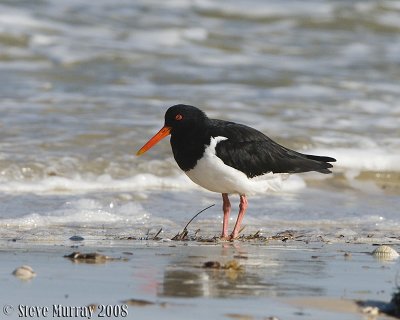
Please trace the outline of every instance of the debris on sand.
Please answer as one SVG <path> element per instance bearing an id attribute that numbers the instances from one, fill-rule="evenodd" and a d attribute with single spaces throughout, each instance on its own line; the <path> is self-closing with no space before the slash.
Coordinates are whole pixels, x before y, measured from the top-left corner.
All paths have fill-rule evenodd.
<path id="1" fill-rule="evenodd" d="M 92 253 L 86 253 L 74 252 L 72 253 L 63 257 L 70 259 L 74 262 L 78 263 L 82 263 L 99 264 L 105 263 L 108 261 L 127 261 L 127 259 L 125 258 L 114 258 L 106 256 L 96 252 Z"/>
<path id="2" fill-rule="evenodd" d="M 170 239 L 176 241 L 188 240 L 188 230 L 185 228 L 182 232 L 177 234 L 172 238 Z"/>
<path id="3" fill-rule="evenodd" d="M 214 204 L 213 204 L 209 206 L 196 213 L 189 221 L 186 225 L 181 233 L 179 233 L 172 238 L 171 240 L 180 241 L 184 240 L 188 240 L 188 231 L 187 229 L 190 223 L 200 214 L 210 208 L 216 205 Z M 197 236 L 198 231 L 197 230 L 195 236 Z"/>
<path id="4" fill-rule="evenodd" d="M 236 260 L 230 260 L 222 267 L 227 270 L 242 271 L 244 270 L 243 266 L 239 264 Z"/>
<path id="5" fill-rule="evenodd" d="M 151 231 L 152 230 L 148 229 L 146 235 L 141 237 L 129 236 L 116 237 L 116 239 L 121 240 L 142 240 L 146 241 L 149 240 L 153 240 L 157 241 L 162 240 L 162 238 L 158 236 L 163 232 L 163 229 L 161 228 L 155 233 L 154 237 L 152 234 L 151 236 Z"/>
<path id="6" fill-rule="evenodd" d="M 22 280 L 26 281 L 31 279 L 36 276 L 36 274 L 32 268 L 33 267 L 31 267 L 27 265 L 23 265 L 15 269 L 12 273 L 15 276 L 21 280 Z"/>
<path id="7" fill-rule="evenodd" d="M 302 237 L 302 235 L 298 235 L 296 231 L 292 230 L 287 230 L 280 232 L 275 235 L 271 237 L 271 240 L 278 240 L 283 242 L 287 242 L 289 240 L 295 240 L 300 237 Z"/>
<path id="8" fill-rule="evenodd" d="M 168 303 L 164 302 L 154 302 L 146 300 L 140 299 L 128 299 L 121 302 L 123 303 L 130 306 L 138 307 L 153 306 L 157 305 L 161 307 L 166 307 Z"/>
<path id="9" fill-rule="evenodd" d="M 393 308 L 392 311 L 392 315 L 396 316 L 396 317 L 400 318 L 400 287 L 398 287 L 396 292 L 392 295 L 392 299 L 390 303 L 391 304 Z"/>
<path id="10" fill-rule="evenodd" d="M 203 268 L 218 269 L 222 268 L 221 267 L 221 263 L 217 261 L 208 261 L 203 264 Z"/>
<path id="11" fill-rule="evenodd" d="M 352 253 L 348 252 L 346 252 L 344 253 L 344 257 L 346 260 L 350 260 L 352 257 Z"/>
<path id="12" fill-rule="evenodd" d="M 217 261 L 208 261 L 203 264 L 202 268 L 209 269 L 218 270 L 218 272 L 222 272 L 223 271 L 228 280 L 232 281 L 236 281 L 243 273 L 244 269 L 244 267 L 238 263 L 239 262 L 235 260 L 231 260 L 223 264 Z"/>
<path id="13" fill-rule="evenodd" d="M 243 235 L 241 238 L 245 240 L 256 240 L 267 241 L 267 239 L 266 237 L 261 235 L 261 230 L 258 230 L 258 231 L 253 234 L 252 234 L 245 236 Z"/>
<path id="14" fill-rule="evenodd" d="M 243 271 L 244 268 L 235 260 L 231 260 L 224 264 L 222 264 L 217 261 L 208 261 L 203 264 L 203 268 L 214 269 L 232 270 L 239 271 Z"/>
<path id="15" fill-rule="evenodd" d="M 79 241 L 83 241 L 85 240 L 82 236 L 76 235 L 72 236 L 69 238 L 69 240 L 79 242 Z"/>
<path id="16" fill-rule="evenodd" d="M 225 314 L 226 317 L 236 320 L 254 320 L 254 317 L 250 315 L 244 314 L 230 313 Z"/>
<path id="17" fill-rule="evenodd" d="M 371 316 L 375 317 L 380 314 L 386 314 L 400 319 L 400 287 L 397 283 L 397 290 L 393 293 L 391 301 L 389 303 L 380 301 L 355 301 L 361 307 L 361 311 Z"/>
<path id="18" fill-rule="evenodd" d="M 138 299 L 128 299 L 130 300 L 126 300 L 122 301 L 123 303 L 128 305 L 131 306 L 146 306 L 155 305 L 155 302 L 150 301 L 146 300 Z"/>

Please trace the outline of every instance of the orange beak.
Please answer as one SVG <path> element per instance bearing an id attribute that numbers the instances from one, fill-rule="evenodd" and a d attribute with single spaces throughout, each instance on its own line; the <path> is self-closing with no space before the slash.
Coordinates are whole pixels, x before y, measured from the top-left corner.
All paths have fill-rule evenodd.
<path id="1" fill-rule="evenodd" d="M 152 147 L 161 140 L 170 134 L 171 130 L 171 127 L 164 126 L 161 130 L 148 141 L 136 154 L 138 156 L 139 156 L 144 153 Z"/>

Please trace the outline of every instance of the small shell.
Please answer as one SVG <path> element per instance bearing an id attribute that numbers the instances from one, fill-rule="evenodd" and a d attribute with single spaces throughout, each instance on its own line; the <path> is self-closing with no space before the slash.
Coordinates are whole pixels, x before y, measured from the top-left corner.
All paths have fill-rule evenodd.
<path id="1" fill-rule="evenodd" d="M 374 317 L 379 315 L 379 309 L 378 307 L 370 306 L 366 306 L 365 308 L 364 306 L 361 310 L 362 313 L 367 314 Z"/>
<path id="2" fill-rule="evenodd" d="M 24 265 L 22 266 L 17 268 L 11 273 L 15 276 L 22 280 L 29 280 L 36 276 L 36 274 L 30 266 Z"/>
<path id="3" fill-rule="evenodd" d="M 81 241 L 85 240 L 84 238 L 78 235 L 73 235 L 75 236 L 71 236 L 69 239 L 69 240 L 74 241 Z"/>
<path id="4" fill-rule="evenodd" d="M 381 245 L 372 252 L 372 255 L 378 259 L 381 260 L 393 260 L 398 258 L 399 256 L 398 252 L 396 250 L 389 246 L 385 245 Z"/>

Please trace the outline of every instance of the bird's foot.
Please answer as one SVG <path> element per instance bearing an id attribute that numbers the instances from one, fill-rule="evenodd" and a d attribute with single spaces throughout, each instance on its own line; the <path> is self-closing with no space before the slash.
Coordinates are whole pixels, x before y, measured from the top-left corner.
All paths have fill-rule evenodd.
<path id="1" fill-rule="evenodd" d="M 236 240 L 238 238 L 238 234 L 235 234 L 233 233 L 229 236 L 230 240 L 231 241 Z"/>
<path id="2" fill-rule="evenodd" d="M 222 234 L 220 237 L 220 240 L 223 241 L 230 241 L 230 236 Z"/>
<path id="3" fill-rule="evenodd" d="M 223 241 L 230 241 L 230 242 L 236 239 L 237 239 L 238 236 L 236 235 L 235 237 L 232 233 L 231 235 L 227 236 L 229 235 L 221 235 L 220 240 Z"/>

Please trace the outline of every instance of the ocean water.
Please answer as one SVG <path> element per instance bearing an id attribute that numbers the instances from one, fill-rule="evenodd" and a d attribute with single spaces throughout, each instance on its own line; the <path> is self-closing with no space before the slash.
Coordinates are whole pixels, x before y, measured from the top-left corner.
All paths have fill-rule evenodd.
<path id="1" fill-rule="evenodd" d="M 165 238 L 177 233 L 196 212 L 211 204 L 217 204 L 197 218 L 191 227 L 209 235 L 218 234 L 221 227 L 221 196 L 205 191 L 193 184 L 179 169 L 173 159 L 167 139 L 139 158 L 134 153 L 162 126 L 164 113 L 169 106 L 179 102 L 201 107 L 209 116 L 243 123 L 254 127 L 286 146 L 304 152 L 332 156 L 338 160 L 330 176 L 313 173 L 293 175 L 283 183 L 282 190 L 250 198 L 245 233 L 260 230 L 268 236 L 287 229 L 333 236 L 361 237 L 372 234 L 376 236 L 399 236 L 400 174 L 400 1 L 259 1 L 233 1 L 226 3 L 205 0 L 135 1 L 120 0 L 87 2 L 72 0 L 46 1 L 5 1 L 0 3 L 0 228 L 3 238 L 22 238 L 35 240 L 64 239 L 76 234 L 89 238 L 116 236 L 144 236 L 163 228 Z M 232 196 L 235 208 L 238 199 Z"/>

